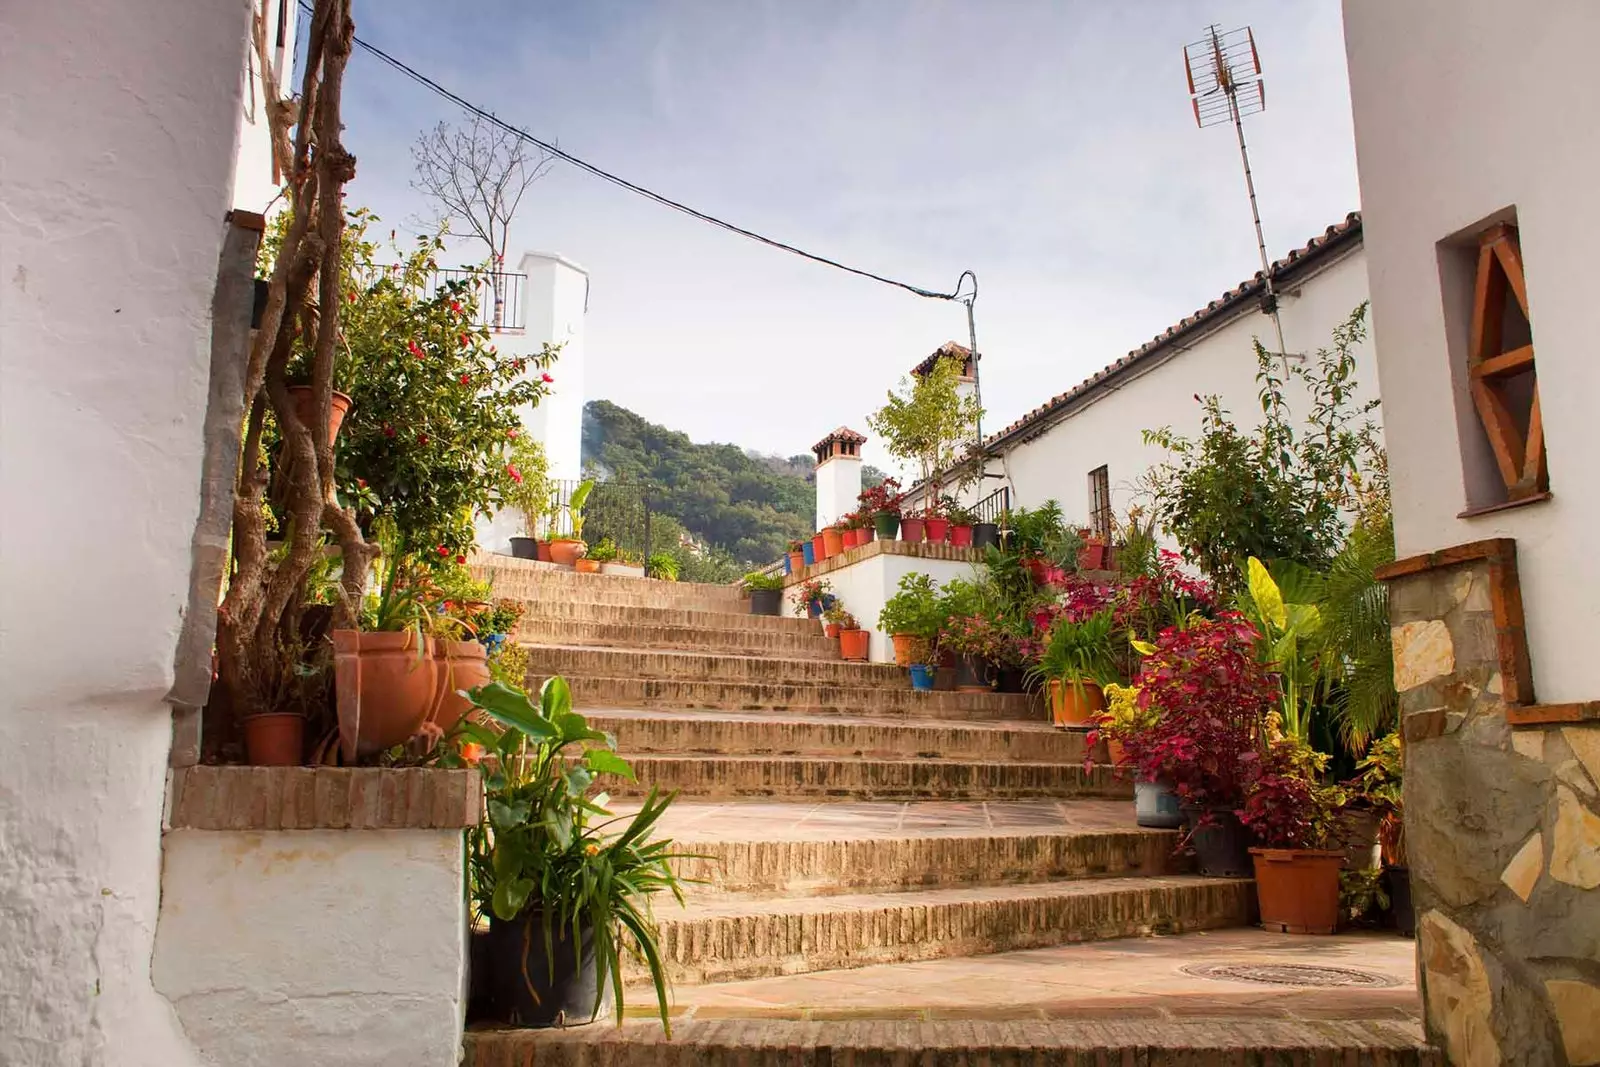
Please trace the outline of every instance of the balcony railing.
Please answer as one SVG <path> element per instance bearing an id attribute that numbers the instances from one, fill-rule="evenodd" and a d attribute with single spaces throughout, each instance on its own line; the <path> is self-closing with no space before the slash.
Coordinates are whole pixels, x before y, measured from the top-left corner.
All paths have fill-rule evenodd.
<path id="1" fill-rule="evenodd" d="M 977 513 L 979 522 L 1000 524 L 1010 509 L 1010 487 L 1001 487 L 973 505 L 973 510 Z"/>
<path id="2" fill-rule="evenodd" d="M 497 331 L 521 331 L 525 325 L 523 318 L 523 290 L 527 275 L 515 273 L 476 271 L 465 269 L 438 269 L 429 276 L 425 291 L 430 296 L 446 286 L 460 284 L 464 296 L 470 300 L 475 324 Z"/>

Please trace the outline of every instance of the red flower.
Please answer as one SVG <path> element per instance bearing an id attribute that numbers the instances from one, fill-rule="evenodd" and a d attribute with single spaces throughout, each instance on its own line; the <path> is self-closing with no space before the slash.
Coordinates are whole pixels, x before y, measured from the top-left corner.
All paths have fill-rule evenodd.
<path id="1" fill-rule="evenodd" d="M 409 353 L 419 359 L 425 358 L 425 352 L 414 339 L 407 342 L 407 346 Z"/>
<path id="2" fill-rule="evenodd" d="M 455 561 L 459 565 L 465 565 L 467 561 L 467 557 L 463 554 L 458 554 Z"/>
<path id="3" fill-rule="evenodd" d="M 467 347 L 471 344 L 470 335 L 466 333 L 462 333 L 459 338 L 461 347 Z"/>
<path id="4" fill-rule="evenodd" d="M 516 440 L 519 435 L 519 431 L 515 429 L 508 429 L 506 433 L 508 440 Z"/>
<path id="5" fill-rule="evenodd" d="M 430 438 L 425 434 L 417 434 L 417 442 L 422 445 L 428 444 Z"/>
<path id="6" fill-rule="evenodd" d="M 522 484 L 524 479 L 522 474 L 517 469 L 514 464 L 507 464 L 506 469 L 508 476 L 517 484 Z"/>
<path id="7" fill-rule="evenodd" d="M 463 307 L 459 301 L 452 301 L 450 306 L 452 311 L 458 314 L 462 313 Z"/>
<path id="8" fill-rule="evenodd" d="M 393 426 L 389 423 L 385 423 L 382 428 L 382 431 L 386 437 L 392 438 L 396 436 L 396 432 Z"/>
<path id="9" fill-rule="evenodd" d="M 356 480 L 359 488 L 363 489 L 367 488 L 368 483 L 365 479 L 361 478 L 357 478 Z"/>
<path id="10" fill-rule="evenodd" d="M 544 383 L 553 383 L 554 379 L 549 373 L 542 373 L 541 378 Z"/>
<path id="11" fill-rule="evenodd" d="M 525 360 L 520 358 L 514 361 L 515 369 L 520 372 L 525 369 Z"/>
<path id="12" fill-rule="evenodd" d="M 357 300 L 357 293 L 354 291 L 352 291 L 347 294 L 347 298 L 348 302 L 353 303 Z"/>
<path id="13" fill-rule="evenodd" d="M 465 373 L 459 376 L 459 381 L 461 385 L 470 385 L 471 381 L 470 375 Z"/>
<path id="14" fill-rule="evenodd" d="M 437 545 L 437 552 L 441 557 L 448 556 L 450 553 L 449 548 L 443 544 Z"/>

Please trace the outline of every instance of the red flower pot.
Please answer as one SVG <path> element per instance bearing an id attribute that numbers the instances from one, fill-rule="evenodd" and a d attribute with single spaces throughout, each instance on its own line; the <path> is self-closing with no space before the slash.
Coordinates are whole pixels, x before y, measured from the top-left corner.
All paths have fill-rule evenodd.
<path id="1" fill-rule="evenodd" d="M 939 517 L 929 517 L 925 519 L 926 535 L 928 541 L 934 543 L 942 543 L 946 541 L 950 527 L 949 519 Z"/>
<path id="2" fill-rule="evenodd" d="M 841 623 L 826 623 L 824 626 L 824 636 L 831 639 L 839 637 L 841 630 Z"/>
<path id="3" fill-rule="evenodd" d="M 1081 550 L 1078 557 L 1078 570 L 1098 570 L 1103 568 L 1105 564 L 1105 553 L 1106 545 L 1102 542 L 1090 541 Z"/>
<path id="4" fill-rule="evenodd" d="M 954 547 L 968 548 L 972 546 L 973 536 L 973 527 L 969 525 L 955 525 L 950 528 L 949 542 Z"/>
<path id="5" fill-rule="evenodd" d="M 826 559 L 828 554 L 826 550 L 825 538 L 823 533 L 819 532 L 813 536 L 813 547 L 814 559 L 816 563 L 820 563 Z"/>
<path id="6" fill-rule="evenodd" d="M 924 519 L 902 518 L 900 529 L 900 537 L 902 541 L 911 542 L 921 542 L 924 537 Z"/>
<path id="7" fill-rule="evenodd" d="M 852 528 L 847 528 L 841 532 L 842 546 L 845 551 L 855 548 L 858 543 L 858 531 Z"/>
<path id="8" fill-rule="evenodd" d="M 547 540 L 541 540 L 537 542 L 536 551 L 536 557 L 538 561 L 547 562 L 552 562 L 552 554 L 551 543 Z"/>
<path id="9" fill-rule="evenodd" d="M 1042 557 L 1027 558 L 1024 563 L 1036 585 L 1044 586 L 1048 582 L 1051 569 L 1050 564 Z"/>
<path id="10" fill-rule="evenodd" d="M 875 540 L 875 530 L 873 526 L 866 526 L 857 530 L 858 539 L 857 541 L 858 545 L 865 545 Z"/>
<path id="11" fill-rule="evenodd" d="M 844 660 L 867 661 L 869 653 L 870 631 L 857 629 L 855 630 L 844 630 L 839 633 L 841 655 Z"/>
<path id="12" fill-rule="evenodd" d="M 822 535 L 826 554 L 829 558 L 842 554 L 844 549 L 842 532 L 834 527 L 824 531 Z"/>

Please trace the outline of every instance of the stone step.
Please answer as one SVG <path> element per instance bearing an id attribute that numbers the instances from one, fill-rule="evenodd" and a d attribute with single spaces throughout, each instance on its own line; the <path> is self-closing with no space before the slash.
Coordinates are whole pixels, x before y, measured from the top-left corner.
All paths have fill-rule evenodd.
<path id="1" fill-rule="evenodd" d="M 614 733 L 620 746 L 632 754 L 707 754 L 969 759 L 980 761 L 1016 760 L 1057 763 L 1082 763 L 1085 753 L 1084 732 L 1057 730 L 1042 722 L 971 723 L 794 715 L 776 712 L 664 711 L 648 709 L 585 710 L 592 726 Z"/>
<path id="2" fill-rule="evenodd" d="M 659 835 L 674 842 L 674 850 L 692 856 L 677 862 L 680 874 L 697 882 L 687 891 L 696 899 L 719 894 L 799 896 L 967 885 L 990 885 L 1112 875 L 1186 873 L 1191 861 L 1174 853 L 1178 833 L 1137 828 L 1129 800 L 1074 800 L 851 802 L 818 806 L 809 802 L 679 800 L 670 806 L 657 824 Z M 638 806 L 622 800 L 611 807 L 619 816 L 633 813 Z"/>
<path id="3" fill-rule="evenodd" d="M 1046 797 L 1133 797 L 1131 781 L 1114 779 L 1110 766 L 1085 767 L 1083 763 L 979 762 L 963 759 L 880 759 L 844 757 L 633 754 L 623 745 L 621 753 L 631 763 L 639 781 L 608 779 L 607 790 L 617 796 L 638 796 L 654 788 L 695 797 L 812 797 L 820 799 L 1016 799 Z"/>
<path id="4" fill-rule="evenodd" d="M 480 557 L 472 569 L 475 577 L 486 578 L 491 582 L 495 596 L 534 601 L 549 598 L 577 598 L 594 602 L 633 606 L 656 605 L 734 612 L 744 609 L 748 602 L 738 586 L 670 582 L 616 575 L 581 574 L 569 569 L 498 556 Z"/>
<path id="5" fill-rule="evenodd" d="M 531 664 L 527 683 L 536 689 L 549 674 L 560 673 L 569 681 L 577 708 L 626 708 L 717 709 L 741 711 L 787 711 L 810 715 L 934 719 L 950 721 L 1045 721 L 1046 712 L 1038 698 L 1024 694 L 921 692 L 907 688 L 885 688 L 881 686 L 739 682 L 640 677 L 625 673 L 612 676 L 583 674 Z"/>
<path id="6" fill-rule="evenodd" d="M 868 1008 L 800 1013 L 759 1007 L 699 1011 L 675 1022 L 668 1040 L 659 1021 L 641 1018 L 656 1010 L 652 998 L 640 989 L 627 999 L 629 1021 L 545 1030 L 474 1028 L 466 1032 L 464 1067 L 794 1067 L 911 1067 L 930 1063 L 943 1067 L 1247 1067 L 1327 1067 L 1362 1064 L 1366 1067 L 1445 1067 L 1442 1054 L 1424 1042 L 1415 1023 L 1385 1020 L 1212 1017 L 1173 1018 L 1110 1010 L 1089 1018 L 1066 1003 L 1057 1011 L 1034 1009 L 972 1013 L 957 1008 L 910 1012 Z"/>
<path id="7" fill-rule="evenodd" d="M 1128 877 L 782 899 L 691 897 L 685 909 L 666 899 L 656 906 L 662 958 L 674 983 L 694 984 L 860 967 L 876 964 L 993 953 L 1088 941 L 1240 926 L 1251 922 L 1255 894 L 1251 880 L 1182 876 Z M 626 975 L 635 982 L 647 976 L 640 964 L 632 963 Z"/>
<path id="8" fill-rule="evenodd" d="M 700 610 L 658 605 L 635 606 L 603 603 L 573 598 L 547 598 L 528 602 L 524 623 L 569 621 L 602 624 L 644 626 L 681 626 L 709 630 L 791 634 L 804 637 L 821 637 L 822 631 L 818 621 L 800 617 L 753 615 L 744 610 Z"/>
<path id="9" fill-rule="evenodd" d="M 742 683 L 803 684 L 867 687 L 912 691 L 908 672 L 892 664 L 878 664 L 840 660 L 823 660 L 731 655 L 726 653 L 619 648 L 591 648 L 565 644 L 526 644 L 530 666 L 547 674 L 570 676 L 618 676 L 657 679 L 676 679 Z"/>
<path id="10" fill-rule="evenodd" d="M 747 616 L 727 616 L 728 629 L 682 624 L 643 624 L 631 622 L 597 622 L 580 619 L 525 616 L 516 638 L 521 642 L 548 645 L 578 645 L 589 647 L 693 651 L 744 656 L 769 656 L 797 659 L 839 660 L 840 654 L 837 640 L 827 638 L 812 624 L 804 631 L 736 628 Z"/>

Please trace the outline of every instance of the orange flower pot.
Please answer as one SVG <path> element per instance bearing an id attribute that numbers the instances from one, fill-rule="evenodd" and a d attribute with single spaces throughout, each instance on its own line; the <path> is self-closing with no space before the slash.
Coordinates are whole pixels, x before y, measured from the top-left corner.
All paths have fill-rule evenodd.
<path id="1" fill-rule="evenodd" d="M 409 741 L 427 720 L 437 695 L 438 668 L 430 639 L 411 632 L 362 632 L 351 630 L 333 630 L 330 635 L 335 651 L 336 708 L 347 757 L 373 754 Z"/>
<path id="2" fill-rule="evenodd" d="M 842 630 L 839 635 L 841 655 L 844 660 L 864 661 L 868 659 L 870 643 L 870 630 Z"/>
<path id="3" fill-rule="evenodd" d="M 826 638 L 834 639 L 839 637 L 841 630 L 841 624 L 837 623 L 824 623 L 824 634 Z"/>
<path id="4" fill-rule="evenodd" d="M 824 530 L 822 535 L 826 554 L 829 558 L 842 554 L 844 547 L 842 533 L 837 529 Z"/>
<path id="5" fill-rule="evenodd" d="M 256 766 L 293 766 L 303 763 L 303 745 L 305 717 L 298 713 L 267 713 L 247 717 L 241 720 L 244 737 L 247 763 Z"/>
<path id="6" fill-rule="evenodd" d="M 447 734 L 473 705 L 465 698 L 459 695 L 458 691 L 471 689 L 487 684 L 491 679 L 486 660 L 487 649 L 476 640 L 458 640 L 436 639 L 435 644 L 435 655 L 438 680 L 435 701 L 428 720 Z"/>
<path id="7" fill-rule="evenodd" d="M 812 538 L 814 561 L 820 563 L 827 558 L 826 544 L 823 532 L 819 532 Z"/>
<path id="8" fill-rule="evenodd" d="M 550 561 L 565 566 L 573 566 L 582 556 L 586 550 L 583 540 L 567 538 L 554 539 L 549 542 Z"/>
<path id="9" fill-rule="evenodd" d="M 1057 680 L 1050 680 L 1047 685 L 1051 704 L 1053 724 L 1058 727 L 1079 726 L 1087 725 L 1093 715 L 1105 709 L 1104 697 L 1100 686 L 1092 682 L 1083 682 L 1077 685 L 1063 683 Z"/>
<path id="10" fill-rule="evenodd" d="M 790 561 L 791 569 L 792 573 L 798 573 L 805 567 L 803 552 L 797 551 L 787 554 Z"/>
<path id="11" fill-rule="evenodd" d="M 896 665 L 903 667 L 909 667 L 912 663 L 917 662 L 924 651 L 922 639 L 918 635 L 907 633 L 891 635 Z"/>
<path id="12" fill-rule="evenodd" d="M 579 558 L 574 561 L 573 565 L 575 570 L 579 573 L 593 574 L 600 571 L 601 565 L 599 561 L 585 558 Z"/>
<path id="13" fill-rule="evenodd" d="M 1114 766 L 1120 766 L 1125 754 L 1123 743 L 1106 737 L 1105 741 L 1107 748 L 1109 765 Z"/>
<path id="14" fill-rule="evenodd" d="M 1344 858 L 1343 851 L 1251 848 L 1262 926 L 1285 933 L 1330 935 L 1336 932 L 1339 918 L 1339 874 Z"/>
<path id="15" fill-rule="evenodd" d="M 300 385 L 287 387 L 293 400 L 296 414 L 304 424 L 311 425 L 315 418 L 314 394 L 311 385 Z M 351 397 L 335 390 L 331 396 L 328 436 L 330 441 L 336 439 L 343 420 L 352 404 Z"/>
<path id="16" fill-rule="evenodd" d="M 552 543 L 544 539 L 537 542 L 536 551 L 536 557 L 538 561 L 547 562 L 553 562 L 551 544 Z"/>

